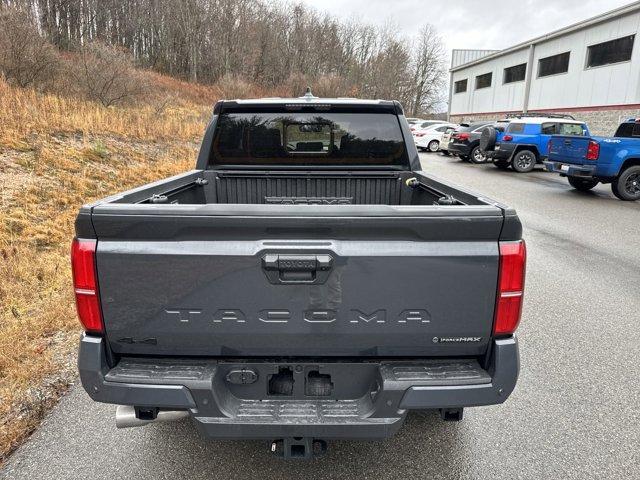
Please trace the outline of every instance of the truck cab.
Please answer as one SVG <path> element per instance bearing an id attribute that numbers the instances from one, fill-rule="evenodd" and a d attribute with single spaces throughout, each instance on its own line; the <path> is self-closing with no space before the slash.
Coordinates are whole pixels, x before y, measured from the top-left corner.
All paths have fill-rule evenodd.
<path id="1" fill-rule="evenodd" d="M 640 118 L 631 118 L 620 124 L 613 137 L 593 137 L 586 135 L 559 135 L 551 137 L 549 144 L 549 157 L 545 164 L 546 169 L 567 178 L 571 186 L 578 190 L 585 191 L 590 190 L 600 183 L 611 184 L 611 188 L 614 195 L 621 200 L 630 201 L 640 200 Z"/>
<path id="2" fill-rule="evenodd" d="M 485 149 L 487 154 L 498 168 L 506 168 L 510 167 L 517 172 L 524 173 L 532 171 L 536 165 L 544 161 L 548 155 L 548 143 L 552 135 L 590 135 L 587 125 L 583 122 L 562 116 L 519 116 L 511 119 L 503 130 L 497 129 L 489 130 L 483 142 L 481 138 L 481 148 Z"/>

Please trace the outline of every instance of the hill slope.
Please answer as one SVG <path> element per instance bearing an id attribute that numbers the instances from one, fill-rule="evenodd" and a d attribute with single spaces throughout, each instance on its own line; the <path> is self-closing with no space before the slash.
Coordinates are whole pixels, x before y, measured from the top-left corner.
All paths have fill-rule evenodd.
<path id="1" fill-rule="evenodd" d="M 160 96 L 142 105 L 106 108 L 95 103 L 13 87 L 0 78 L 0 461 L 25 438 L 75 377 L 75 351 L 80 328 L 75 313 L 68 258 L 75 214 L 81 204 L 157 179 L 192 168 L 198 145 L 216 95 L 212 89 L 153 74 L 147 74 Z"/>

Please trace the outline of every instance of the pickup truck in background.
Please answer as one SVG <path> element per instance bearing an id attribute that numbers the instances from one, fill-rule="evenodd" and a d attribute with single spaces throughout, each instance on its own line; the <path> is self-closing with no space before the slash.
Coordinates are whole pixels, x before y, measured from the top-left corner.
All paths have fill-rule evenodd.
<path id="1" fill-rule="evenodd" d="M 587 191 L 593 188 L 599 183 L 610 183 L 613 194 L 619 199 L 627 201 L 634 201 L 640 199 L 640 119 L 633 118 L 621 123 L 613 137 L 602 137 L 563 135 L 554 135 L 549 141 L 549 159 L 544 162 L 547 170 L 558 173 L 568 178 L 569 184 L 577 190 Z"/>
<path id="2" fill-rule="evenodd" d="M 317 98 L 308 94 L 302 98 L 223 101 L 216 104 L 194 170 L 83 206 L 77 217 L 72 262 L 78 314 L 85 330 L 80 343 L 79 368 L 83 387 L 94 401 L 117 404 L 116 423 L 121 428 L 190 417 L 205 436 L 214 439 L 270 439 L 272 451 L 288 458 L 309 457 L 324 450 L 328 439 L 372 439 L 389 437 L 401 427 L 409 409 L 438 409 L 444 420 L 462 420 L 463 408 L 503 403 L 515 387 L 519 369 L 518 345 L 514 333 L 520 320 L 524 286 L 525 248 L 520 221 L 513 209 L 423 173 L 409 127 L 398 102 Z"/>

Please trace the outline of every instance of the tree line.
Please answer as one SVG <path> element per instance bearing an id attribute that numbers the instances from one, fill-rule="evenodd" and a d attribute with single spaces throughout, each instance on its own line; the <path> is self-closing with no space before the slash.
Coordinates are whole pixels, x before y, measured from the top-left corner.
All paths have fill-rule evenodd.
<path id="1" fill-rule="evenodd" d="M 315 94 L 398 99 L 412 115 L 433 111 L 440 102 L 445 73 L 443 44 L 435 29 L 426 23 L 417 38 L 407 39 L 391 26 L 377 27 L 351 19 L 340 19 L 300 4 L 278 3 L 259 0 L 0 0 L 2 8 L 20 9 L 30 16 L 41 35 L 63 51 L 79 51 L 97 42 L 119 47 L 131 54 L 138 66 L 203 84 L 249 82 L 264 87 L 267 91 L 298 96 L 306 84 L 311 84 Z"/>

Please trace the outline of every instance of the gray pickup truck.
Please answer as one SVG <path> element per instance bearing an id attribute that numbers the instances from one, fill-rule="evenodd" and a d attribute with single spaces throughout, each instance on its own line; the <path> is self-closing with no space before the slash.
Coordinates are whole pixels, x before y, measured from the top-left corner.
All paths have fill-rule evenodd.
<path id="1" fill-rule="evenodd" d="M 418 154 L 401 107 L 397 102 L 315 98 L 309 94 L 302 98 L 223 101 L 216 103 L 194 170 L 83 206 L 77 218 L 72 260 L 78 314 L 85 330 L 80 343 L 79 366 L 82 385 L 94 401 L 117 404 L 116 425 L 126 427 L 190 417 L 205 436 L 215 439 L 267 439 L 274 452 L 286 457 L 309 457 L 325 450 L 327 439 L 377 439 L 392 436 L 402 425 L 409 410 L 438 409 L 444 420 L 461 420 L 464 407 L 504 403 L 514 388 L 520 367 L 515 331 L 520 320 L 526 256 L 520 221 L 513 209 L 436 179 L 421 170 Z"/>

